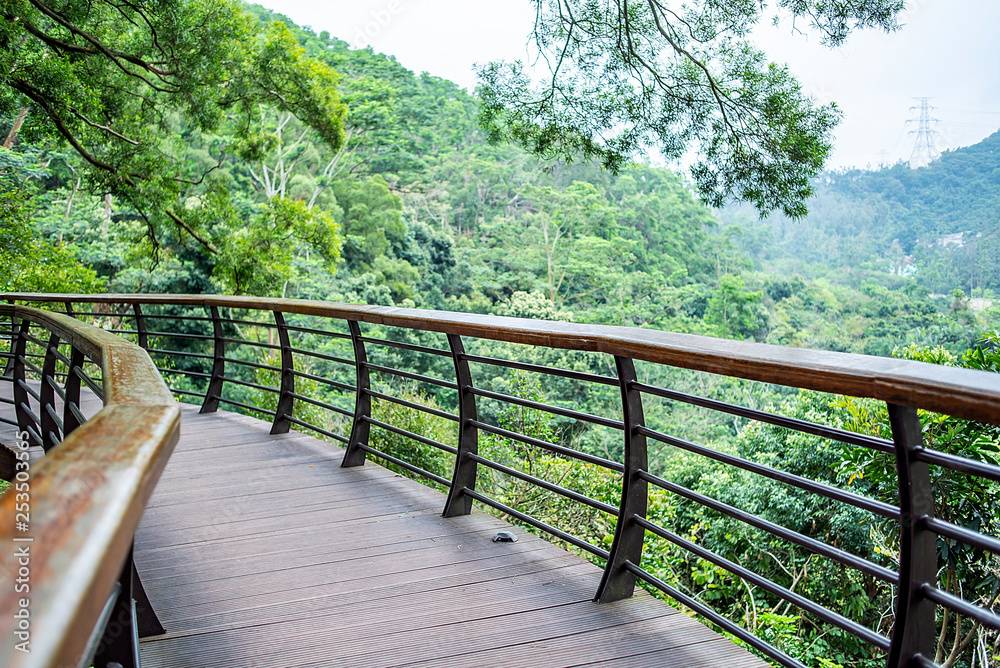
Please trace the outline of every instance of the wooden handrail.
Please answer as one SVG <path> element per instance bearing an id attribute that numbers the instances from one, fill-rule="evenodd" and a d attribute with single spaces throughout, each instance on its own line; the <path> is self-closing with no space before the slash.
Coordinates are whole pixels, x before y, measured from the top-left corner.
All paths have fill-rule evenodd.
<path id="1" fill-rule="evenodd" d="M 597 352 L 746 379 L 832 393 L 871 398 L 992 424 L 1000 424 L 1000 379 L 997 374 L 907 360 L 798 348 L 620 326 L 595 325 L 449 312 L 288 299 L 203 295 L 71 294 L 9 293 L 0 295 L 0 299 L 33 302 L 61 302 L 162 304 L 264 310 L 328 317 L 525 344 Z"/>
<path id="2" fill-rule="evenodd" d="M 68 436 L 30 469 L 30 531 L 18 532 L 14 524 L 16 500 L 14 487 L 0 499 L 0 543 L 5 551 L 0 564 L 0 576 L 6 583 L 0 593 L 0 666 L 25 667 L 77 666 L 109 597 L 117 583 L 146 504 L 179 437 L 180 410 L 145 350 L 118 337 L 65 315 L 21 306 L 0 305 L 0 317 L 12 317 L 40 324 L 102 366 L 104 408 Z M 29 599 L 30 653 L 17 649 L 15 613 L 23 608 L 20 599 Z M 27 548 L 27 591 L 16 591 L 20 565 L 14 551 Z"/>

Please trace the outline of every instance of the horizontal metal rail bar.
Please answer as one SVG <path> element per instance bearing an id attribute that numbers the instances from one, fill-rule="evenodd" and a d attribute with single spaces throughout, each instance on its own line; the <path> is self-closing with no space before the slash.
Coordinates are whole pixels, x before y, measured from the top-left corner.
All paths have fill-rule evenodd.
<path id="1" fill-rule="evenodd" d="M 337 362 L 354 367 L 356 366 L 356 361 L 348 359 L 304 349 L 294 347 L 290 347 L 290 350 L 294 353 L 308 356 L 329 361 Z"/>
<path id="2" fill-rule="evenodd" d="M 286 325 L 286 329 L 290 331 L 295 331 L 304 333 L 308 333 L 335 338 L 347 339 L 348 340 L 351 338 L 349 334 L 344 333 L 306 327 L 295 325 Z"/>
<path id="3" fill-rule="evenodd" d="M 477 454 L 469 453 L 469 458 L 492 469 L 560 495 L 616 517 L 618 516 L 618 508 L 580 493 L 499 463 Z"/>
<path id="4" fill-rule="evenodd" d="M 172 392 L 188 396 L 198 397 L 204 399 L 206 395 L 203 393 L 199 393 L 181 389 L 175 388 L 169 388 L 171 392 Z"/>
<path id="5" fill-rule="evenodd" d="M 297 425 L 307 428 L 345 444 L 349 443 L 349 439 L 307 422 L 292 416 L 285 416 L 287 420 Z"/>
<path id="6" fill-rule="evenodd" d="M 0 423 L 2 423 L 10 425 L 17 427 L 19 423 L 15 420 L 13 420 L 0 416 Z"/>
<path id="7" fill-rule="evenodd" d="M 278 372 L 282 372 L 283 368 L 270 365 L 266 365 L 227 357 L 222 357 L 221 359 L 226 362 L 263 370 L 269 370 Z"/>
<path id="8" fill-rule="evenodd" d="M 280 389 L 270 387 L 247 381 L 245 381 L 227 376 L 222 376 L 223 380 L 227 383 L 231 383 L 263 391 L 274 393 L 280 393 Z"/>
<path id="9" fill-rule="evenodd" d="M 638 515 L 633 515 L 632 520 L 647 530 L 708 561 L 740 578 L 845 631 L 882 650 L 888 650 L 890 645 L 889 639 L 825 607 L 719 555 L 714 552 L 685 539 L 670 531 Z"/>
<path id="10" fill-rule="evenodd" d="M 121 329 L 107 329 L 108 332 L 116 334 L 129 334 L 136 335 L 140 333 L 135 330 Z"/>
<path id="11" fill-rule="evenodd" d="M 467 386 L 465 390 L 476 395 L 543 411 L 619 430 L 624 430 L 624 425 L 622 421 L 597 416 L 569 409 L 524 399 L 505 394 L 490 391 Z"/>
<path id="12" fill-rule="evenodd" d="M 634 382 L 629 385 L 645 393 L 742 417 L 850 444 L 868 448 L 881 452 L 890 454 L 895 452 L 892 441 L 806 421 L 741 406 L 638 382 Z"/>
<path id="13" fill-rule="evenodd" d="M 227 404 L 262 413 L 273 417 L 276 412 L 229 399 L 216 395 L 211 395 L 216 399 Z"/>
<path id="14" fill-rule="evenodd" d="M 220 318 L 220 322 L 249 326 L 258 326 L 272 328 L 272 329 L 278 327 L 274 322 L 261 322 L 249 321 L 238 319 Z"/>
<path id="15" fill-rule="evenodd" d="M 659 432 L 639 425 L 637 432 L 664 443 L 737 467 L 810 492 L 848 504 L 891 519 L 899 519 L 900 511 L 897 507 L 800 476 L 781 471 L 768 466 L 747 460 Z"/>
<path id="16" fill-rule="evenodd" d="M 352 393 L 356 391 L 356 386 L 332 379 L 301 371 L 293 370 L 292 371 L 293 376 L 309 379 L 318 382 Z"/>
<path id="17" fill-rule="evenodd" d="M 61 400 L 65 401 L 65 392 L 64 388 L 59 385 L 55 378 L 49 376 L 45 376 L 44 380 L 50 387 L 59 397 Z"/>
<path id="18" fill-rule="evenodd" d="M 471 420 L 468 422 L 478 428 L 503 437 L 508 438 L 545 449 L 559 454 L 606 468 L 624 474 L 625 468 L 623 464 L 575 450 L 556 444 L 531 437 L 475 420 Z"/>
<path id="19" fill-rule="evenodd" d="M 636 524 L 681 548 L 710 562 L 743 580 L 759 587 L 765 591 L 778 597 L 830 624 L 857 637 L 871 645 L 883 650 L 889 650 L 889 639 L 806 597 L 796 593 L 716 553 L 686 539 L 638 515 L 633 515 L 632 519 Z"/>
<path id="20" fill-rule="evenodd" d="M 72 401 L 67 403 L 71 412 L 74 416 L 81 424 L 87 421 L 88 418 L 85 416 L 77 403 Z"/>
<path id="21" fill-rule="evenodd" d="M 58 346 L 52 346 L 48 347 L 48 351 L 59 361 L 64 363 L 67 367 L 71 365 L 71 360 L 60 351 Z"/>
<path id="22" fill-rule="evenodd" d="M 221 341 L 238 345 L 246 345 L 250 346 L 278 350 L 282 349 L 280 345 L 261 342 L 250 341 L 250 340 L 225 337 L 220 337 Z M 211 336 L 206 338 L 212 338 Z"/>
<path id="23" fill-rule="evenodd" d="M 176 338 L 182 338 L 198 340 L 213 340 L 215 336 L 211 335 L 174 332 L 152 331 L 147 331 L 147 336 L 152 336 Z"/>
<path id="24" fill-rule="evenodd" d="M 62 418 L 60 417 L 52 404 L 46 403 L 44 405 L 44 409 L 48 414 L 55 422 L 58 427 L 59 431 L 64 431 L 64 426 Z M 58 437 L 55 441 L 59 441 Z"/>
<path id="25" fill-rule="evenodd" d="M 582 381 L 613 386 L 619 386 L 619 380 L 613 377 L 596 374 L 540 365 L 481 356 L 464 353 L 459 358 L 472 362 L 515 369 L 564 377 Z"/>
<path id="26" fill-rule="evenodd" d="M 27 414 L 32 420 L 36 425 L 41 423 L 40 419 L 30 408 L 24 401 L 19 404 L 19 408 Z"/>
<path id="27" fill-rule="evenodd" d="M 27 383 L 21 379 L 17 379 L 16 383 L 37 401 L 41 401 L 39 393 L 34 389 Z"/>
<path id="28" fill-rule="evenodd" d="M 18 356 L 18 359 L 29 369 L 39 376 L 43 375 L 42 369 L 37 366 L 31 362 L 23 356 Z M 39 359 L 44 356 L 38 355 Z"/>
<path id="29" fill-rule="evenodd" d="M 210 354 L 185 352 L 186 351 L 175 351 L 151 348 L 146 351 L 151 355 L 158 354 L 156 355 L 177 356 L 204 359 L 214 359 L 214 356 Z"/>
<path id="30" fill-rule="evenodd" d="M 95 394 L 103 400 L 103 387 L 97 385 L 94 379 L 84 372 L 82 368 L 78 366 L 74 366 L 72 370 Z"/>
<path id="31" fill-rule="evenodd" d="M 929 584 L 923 584 L 919 593 L 926 598 L 950 609 L 964 616 L 975 620 L 986 626 L 995 630 L 1000 630 L 1000 616 L 987 609 L 969 602 L 948 592 L 937 588 Z"/>
<path id="32" fill-rule="evenodd" d="M 965 528 L 937 518 L 923 516 L 918 520 L 924 527 L 938 534 L 995 554 L 1000 556 L 1000 539 Z"/>
<path id="33" fill-rule="evenodd" d="M 212 318 L 205 316 L 174 315 L 156 314 L 151 314 L 143 312 L 142 317 L 145 319 L 163 319 L 189 321 L 197 321 L 212 322 Z M 127 314 L 127 317 L 134 318 L 135 316 L 131 314 Z"/>
<path id="34" fill-rule="evenodd" d="M 439 379 L 375 364 L 365 362 L 364 366 L 369 369 L 402 377 L 421 382 L 432 384 L 451 389 L 458 390 L 457 383 L 446 381 Z"/>
<path id="35" fill-rule="evenodd" d="M 14 399 L 9 399 L 5 397 L 0 397 L 0 403 L 8 404 L 10 405 L 14 405 L 15 403 Z"/>
<path id="36" fill-rule="evenodd" d="M 606 560 L 609 556 L 609 552 L 577 537 L 567 533 L 535 518 L 519 511 L 476 491 L 463 487 L 463 493 L 508 515 L 548 533 L 566 542 Z"/>
<path id="37" fill-rule="evenodd" d="M 370 396 L 416 410 L 432 415 L 457 422 L 459 418 L 457 415 L 441 410 L 402 399 L 380 392 L 368 389 L 363 391 Z"/>
<path id="38" fill-rule="evenodd" d="M 666 480 L 646 471 L 639 471 L 638 476 L 648 482 L 695 503 L 714 510 L 749 525 L 764 531 L 868 574 L 887 583 L 898 584 L 899 578 L 898 573 L 867 560 L 742 510 Z"/>
<path id="39" fill-rule="evenodd" d="M 447 488 L 450 486 L 450 480 L 447 479 L 425 470 L 410 463 L 383 452 L 366 444 L 358 444 L 360 449 L 386 461 L 390 462 L 407 470 L 431 480 Z"/>
<path id="40" fill-rule="evenodd" d="M 26 425 L 25 429 L 37 443 L 43 443 L 44 440 L 38 431 L 31 425 Z"/>
<path id="41" fill-rule="evenodd" d="M 625 561 L 624 565 L 627 570 L 640 579 L 651 584 L 682 604 L 721 628 L 787 668 L 807 668 L 806 666 L 717 612 L 713 609 L 689 595 L 666 583 L 630 561 Z"/>
<path id="42" fill-rule="evenodd" d="M 321 401 L 316 399 L 292 392 L 288 394 L 298 400 L 329 410 L 336 412 L 345 416 L 353 418 L 354 416 L 354 411 L 345 409 L 338 406 Z"/>
<path id="43" fill-rule="evenodd" d="M 917 448 L 912 451 L 915 458 L 921 461 L 964 473 L 989 479 L 995 482 L 1000 482 L 1000 467 L 990 464 L 973 460 L 944 452 L 925 448 Z"/>
<path id="44" fill-rule="evenodd" d="M 429 438 L 389 424 L 374 418 L 363 416 L 361 419 L 370 424 L 427 445 L 449 453 L 453 455 L 457 455 L 457 449 L 453 447 Z"/>
<path id="45" fill-rule="evenodd" d="M 392 347 L 445 357 L 452 357 L 451 352 L 447 350 L 434 348 L 420 345 L 362 336 L 360 340 L 367 343 Z"/>
<path id="46" fill-rule="evenodd" d="M 158 370 L 162 373 L 177 374 L 200 378 L 212 378 L 211 374 L 202 372 L 198 372 L 181 369 L 173 369 L 166 368 Z"/>

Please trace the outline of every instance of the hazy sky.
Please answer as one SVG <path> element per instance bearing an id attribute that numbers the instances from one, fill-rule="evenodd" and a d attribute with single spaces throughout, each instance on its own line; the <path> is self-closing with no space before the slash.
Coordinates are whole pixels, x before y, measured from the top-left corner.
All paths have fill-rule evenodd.
<path id="1" fill-rule="evenodd" d="M 906 120 L 917 117 L 918 97 L 929 97 L 940 150 L 973 144 L 1000 128 L 1000 1 L 996 0 L 911 0 L 902 18 L 903 28 L 896 33 L 866 32 L 853 35 L 842 48 L 832 51 L 819 45 L 818 37 L 792 33 L 788 26 L 758 30 L 758 42 L 777 62 L 786 62 L 808 91 L 821 100 L 838 102 L 844 114 L 829 167 L 871 166 L 910 158 L 918 124 Z M 450 79 L 471 91 L 477 83 L 471 65 L 497 59 L 523 59 L 534 15 L 527 0 L 265 0 L 261 3 L 318 32 L 325 30 L 357 47 L 370 45 L 377 51 L 396 56 L 405 67 Z"/>

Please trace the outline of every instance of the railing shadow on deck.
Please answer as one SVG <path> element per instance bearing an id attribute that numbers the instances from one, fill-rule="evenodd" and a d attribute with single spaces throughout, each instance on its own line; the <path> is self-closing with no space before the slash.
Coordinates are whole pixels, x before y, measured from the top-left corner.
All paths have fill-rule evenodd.
<path id="1" fill-rule="evenodd" d="M 939 587 L 939 545 L 965 544 L 995 560 L 1000 541 L 983 527 L 962 527 L 936 515 L 931 469 L 953 471 L 1000 491 L 1000 466 L 925 446 L 918 409 L 991 424 L 1000 424 L 1000 375 L 902 360 L 790 348 L 623 327 L 596 326 L 455 313 L 306 301 L 198 295 L 75 295 L 6 294 L 4 300 L 55 305 L 76 318 L 89 318 L 147 350 L 180 399 L 200 401 L 203 413 L 222 405 L 271 419 L 273 434 L 295 428 L 314 432 L 347 447 L 342 466 L 360 466 L 370 455 L 446 490 L 445 516 L 468 514 L 476 502 L 604 562 L 604 576 L 594 600 L 611 601 L 630 596 L 638 580 L 662 592 L 775 663 L 802 667 L 801 662 L 713 608 L 705 599 L 643 566 L 644 545 L 659 539 L 854 638 L 867 649 L 865 655 L 889 666 L 933 666 L 938 621 L 947 610 L 995 632 L 1000 630 L 994 599 L 983 606 Z M 839 565 L 843 572 L 894 591 L 891 623 L 875 628 L 852 618 L 850 612 L 816 601 L 729 559 L 710 546 L 649 519 L 649 494 L 665 492 Z M 894 462 L 898 497 L 892 503 L 689 440 L 651 425 L 645 416 L 651 401 L 673 401 L 863 449 Z M 829 540 L 790 528 L 657 475 L 648 462 L 651 441 L 863 512 L 871 521 L 894 525 L 899 556 L 889 563 L 884 555 L 856 554 Z M 652 369 L 676 368 L 884 402 L 890 418 L 890 440 L 674 390 L 637 372 L 636 363 Z M 551 494 L 561 504 L 574 504 L 608 526 L 608 541 L 585 537 L 519 509 L 495 478 Z M 516 466 L 496 455 L 498 444 L 542 452 L 578 467 L 602 471 L 618 488 L 613 501 L 586 494 L 562 477 Z M 593 415 L 487 379 L 511 371 L 553 379 L 604 397 L 613 415 Z M 551 428 L 527 425 L 534 414 L 546 414 L 579 426 L 617 432 L 621 456 L 600 456 L 560 443 Z M 25 344 L 45 345 L 12 323 L 8 367 L 23 376 L 30 359 Z M 45 415 L 21 411 L 18 426 L 44 446 L 49 431 Z M 590 368 L 571 359 L 553 367 L 538 350 L 589 354 Z M 66 327 L 67 318 L 17 307 L 19 317 Z M 375 445 L 396 440 L 412 446 L 380 449 Z M 421 419 L 394 420 L 402 409 Z M 50 365 L 35 372 L 43 379 L 52 375 Z M 419 393 L 398 383 L 426 388 Z M 496 420 L 514 414 L 522 420 Z"/>

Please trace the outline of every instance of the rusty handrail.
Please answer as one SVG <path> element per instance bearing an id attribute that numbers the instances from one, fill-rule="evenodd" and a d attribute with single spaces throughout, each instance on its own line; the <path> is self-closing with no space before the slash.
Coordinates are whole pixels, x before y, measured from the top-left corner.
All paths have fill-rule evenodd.
<path id="1" fill-rule="evenodd" d="M 992 424 L 1000 424 L 1000 383 L 992 373 L 920 362 L 839 352 L 815 350 L 621 326 L 595 325 L 419 309 L 343 304 L 319 301 L 252 297 L 201 295 L 5 293 L 0 299 L 34 302 L 134 303 L 280 311 L 286 313 L 320 316 L 524 344 L 609 354 L 677 367 L 800 388 L 873 399 Z"/>
<path id="2" fill-rule="evenodd" d="M 179 437 L 180 410 L 145 350 L 118 337 L 66 315 L 20 306 L 0 305 L 0 317 L 37 323 L 101 366 L 105 407 L 71 433 L 30 469 L 30 529 L 26 532 L 15 530 L 16 487 L 0 498 L 0 543 L 5 547 L 0 576 L 12 585 L 0 591 L 0 665 L 22 667 L 78 666 L 131 550 L 133 538 L 146 504 Z M 30 653 L 18 649 L 16 612 L 24 608 L 22 599 L 29 600 Z M 26 551 L 28 591 L 13 587 L 22 565 L 14 550 Z"/>

